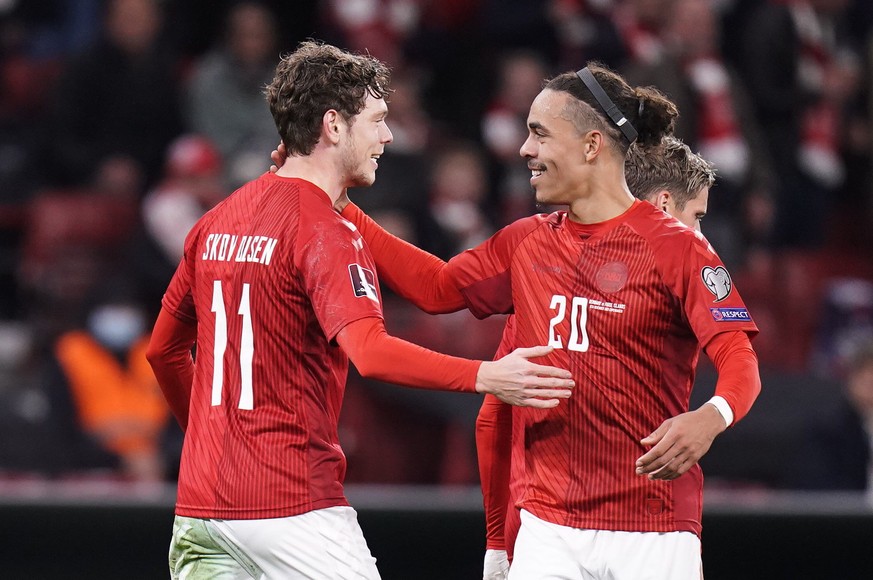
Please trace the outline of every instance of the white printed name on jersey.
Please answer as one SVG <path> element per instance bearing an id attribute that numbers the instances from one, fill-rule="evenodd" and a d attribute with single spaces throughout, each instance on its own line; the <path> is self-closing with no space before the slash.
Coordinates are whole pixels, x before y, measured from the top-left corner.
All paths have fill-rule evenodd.
<path id="1" fill-rule="evenodd" d="M 246 235 L 240 236 L 233 234 L 212 233 L 205 239 L 205 249 L 202 255 L 202 260 L 221 261 L 251 262 L 269 265 L 278 240 L 270 237 L 257 235 Z"/>

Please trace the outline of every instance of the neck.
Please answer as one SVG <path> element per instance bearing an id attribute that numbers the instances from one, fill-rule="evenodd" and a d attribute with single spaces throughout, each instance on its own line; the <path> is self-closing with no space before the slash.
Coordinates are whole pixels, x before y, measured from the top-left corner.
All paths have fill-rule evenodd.
<path id="1" fill-rule="evenodd" d="M 289 156 L 283 165 L 278 170 L 276 174 L 281 177 L 303 179 L 312 183 L 327 193 L 332 203 L 336 203 L 346 187 L 341 174 L 326 156 L 314 153 L 307 156 Z"/>
<path id="2" fill-rule="evenodd" d="M 623 163 L 621 164 L 610 164 L 593 174 L 585 189 L 586 193 L 577 197 L 569 204 L 568 217 L 573 221 L 584 224 L 591 224 L 603 222 L 616 217 L 628 210 L 635 201 L 625 181 Z"/>

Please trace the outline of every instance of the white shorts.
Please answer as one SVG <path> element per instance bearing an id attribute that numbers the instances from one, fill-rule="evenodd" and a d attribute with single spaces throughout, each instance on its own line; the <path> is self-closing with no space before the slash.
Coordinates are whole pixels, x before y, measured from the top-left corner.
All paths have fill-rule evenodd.
<path id="1" fill-rule="evenodd" d="M 690 532 L 634 532 L 576 529 L 541 520 L 526 510 L 521 510 L 521 526 L 515 545 L 514 558 L 508 575 L 510 580 L 702 580 L 701 545 L 698 536 Z"/>
<path id="2" fill-rule="evenodd" d="M 316 510 L 292 517 L 248 520 L 228 520 L 204 519 L 175 516 L 169 559 L 171 577 L 175 580 L 284 580 L 301 579 L 348 580 L 379 580 L 380 576 L 358 523 L 355 509 L 345 506 Z"/>

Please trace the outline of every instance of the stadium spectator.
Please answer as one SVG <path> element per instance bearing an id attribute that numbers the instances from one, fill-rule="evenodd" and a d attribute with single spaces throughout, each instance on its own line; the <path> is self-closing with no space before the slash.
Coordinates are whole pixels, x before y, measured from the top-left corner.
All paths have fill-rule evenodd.
<path id="1" fill-rule="evenodd" d="M 842 152 L 843 121 L 846 107 L 858 90 L 859 77 L 858 58 L 853 49 L 843 42 L 838 31 L 847 0 L 771 0 L 759 6 L 747 20 L 742 32 L 740 71 L 746 82 L 777 178 L 773 242 L 779 248 L 819 249 L 824 243 L 826 217 L 831 213 L 836 192 L 845 179 L 845 168 Z"/>
<path id="2" fill-rule="evenodd" d="M 224 34 L 216 47 L 198 62 L 187 87 L 187 117 L 189 129 L 210 139 L 218 149 L 224 161 L 224 188 L 230 191 L 259 175 L 263 170 L 263 153 L 273 148 L 278 138 L 273 120 L 264 104 L 263 89 L 272 77 L 278 55 L 276 17 L 264 4 L 254 1 L 245 1 L 232 6 L 227 15 Z"/>
<path id="3" fill-rule="evenodd" d="M 163 436 L 169 425 L 169 410 L 145 355 L 149 338 L 145 308 L 132 297 L 119 294 L 97 301 L 89 311 L 83 326 L 61 334 L 54 343 L 50 366 L 55 372 L 48 388 L 56 401 L 68 397 L 71 401 L 80 434 L 94 443 L 109 458 L 103 467 L 113 467 L 122 477 L 134 481 L 161 481 L 167 472 L 162 449 Z M 87 468 L 88 464 L 79 464 L 72 467 Z"/>
<path id="4" fill-rule="evenodd" d="M 873 341 L 869 339 L 856 344 L 854 351 L 846 361 L 844 376 L 844 387 L 839 406 L 830 413 L 809 412 L 809 425 L 804 438 L 806 445 L 799 446 L 798 470 L 799 478 L 795 483 L 798 488 L 826 490 L 848 490 L 866 492 L 868 498 L 873 505 Z"/>
<path id="5" fill-rule="evenodd" d="M 172 142 L 168 150 L 162 179 L 142 200 L 140 212 L 142 230 L 131 241 L 129 253 L 137 265 L 136 271 L 130 273 L 132 277 L 138 279 L 147 300 L 159 304 L 162 295 L 183 253 L 185 237 L 197 220 L 226 196 L 223 180 L 223 163 L 219 152 L 210 140 L 202 136 L 193 134 L 184 134 Z"/>
<path id="6" fill-rule="evenodd" d="M 656 62 L 661 56 L 665 49 L 663 28 L 675 14 L 671 8 L 671 0 L 626 0 L 616 4 L 612 12 L 612 17 L 624 45 L 626 55 L 623 62 L 626 67 L 632 64 L 648 64 Z"/>
<path id="7" fill-rule="evenodd" d="M 707 236 L 727 264 L 735 269 L 744 264 L 748 246 L 759 248 L 770 242 L 772 211 L 772 191 L 774 183 L 769 154 L 743 81 L 721 54 L 717 14 L 709 0 L 673 0 L 670 11 L 673 15 L 663 27 L 664 49 L 655 60 L 630 66 L 624 72 L 629 81 L 642 86 L 655 85 L 675 102 L 680 112 L 675 135 L 714 164 L 719 176 L 712 215 L 707 225 Z"/>
<path id="8" fill-rule="evenodd" d="M 525 119 L 529 105 L 540 90 L 550 71 L 546 62 L 541 55 L 532 51 L 510 51 L 500 59 L 494 93 L 481 120 L 481 136 L 494 165 L 499 223 L 505 224 L 532 213 L 534 209 L 534 203 L 529 194 L 528 173 L 518 164 L 516 144 L 523 140 Z"/>
<path id="9" fill-rule="evenodd" d="M 484 209 L 485 201 L 488 192 L 487 167 L 484 154 L 475 144 L 459 143 L 445 147 L 435 155 L 429 191 L 428 213 L 439 229 L 439 234 L 433 237 L 444 241 L 444 251 L 436 253 L 443 257 L 448 258 L 477 245 L 492 235 L 495 229 Z"/>
<path id="10" fill-rule="evenodd" d="M 51 110 L 44 128 L 48 137 L 44 144 L 43 158 L 53 160 L 46 168 L 55 185 L 80 186 L 91 181 L 110 166 L 115 173 L 123 173 L 129 183 L 136 183 L 141 175 L 148 186 L 160 175 L 165 147 L 181 130 L 175 61 L 167 43 L 161 40 L 162 15 L 161 6 L 157 0 L 111 0 L 107 3 L 101 40 L 68 63 L 52 99 Z"/>

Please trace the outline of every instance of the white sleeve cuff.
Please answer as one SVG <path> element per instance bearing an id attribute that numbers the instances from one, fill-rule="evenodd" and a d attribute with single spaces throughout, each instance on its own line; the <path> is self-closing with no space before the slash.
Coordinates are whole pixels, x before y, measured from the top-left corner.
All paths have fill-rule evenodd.
<path id="1" fill-rule="evenodd" d="M 726 427 L 732 424 L 734 417 L 733 411 L 727 401 L 722 396 L 713 396 L 707 403 L 711 404 L 719 411 L 726 423 Z"/>

